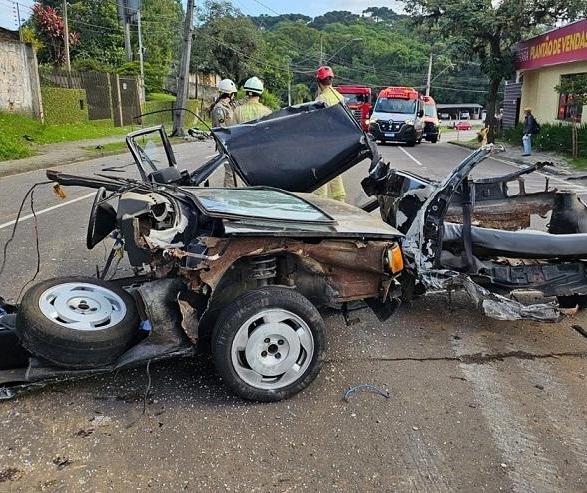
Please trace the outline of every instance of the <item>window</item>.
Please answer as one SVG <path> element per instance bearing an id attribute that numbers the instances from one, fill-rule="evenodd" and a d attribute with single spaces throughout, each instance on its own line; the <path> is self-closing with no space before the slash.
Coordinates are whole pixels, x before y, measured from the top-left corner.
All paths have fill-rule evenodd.
<path id="1" fill-rule="evenodd" d="M 415 114 L 417 110 L 417 101 L 413 99 L 399 99 L 383 98 L 379 98 L 377 101 L 374 112 L 394 113 L 407 114 Z"/>
<path id="2" fill-rule="evenodd" d="M 557 118 L 559 120 L 581 123 L 583 106 L 574 102 L 572 96 L 565 94 L 560 94 L 559 97 L 558 113 Z M 561 75 L 561 81 L 572 79 L 580 76 L 584 76 L 587 74 L 574 74 L 570 75 Z"/>

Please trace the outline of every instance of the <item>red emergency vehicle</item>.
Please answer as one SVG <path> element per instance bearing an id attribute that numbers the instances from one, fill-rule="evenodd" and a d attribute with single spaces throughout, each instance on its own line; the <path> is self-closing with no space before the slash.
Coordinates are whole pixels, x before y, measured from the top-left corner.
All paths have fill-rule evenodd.
<path id="1" fill-rule="evenodd" d="M 412 146 L 422 141 L 424 126 L 423 118 L 424 114 L 424 102 L 422 96 L 416 89 L 409 87 L 387 87 L 380 92 L 370 119 L 369 130 L 376 140 L 383 142 L 400 142 Z"/>
<path id="2" fill-rule="evenodd" d="M 360 123 L 364 130 L 368 130 L 368 121 L 372 106 L 371 91 L 370 87 L 360 86 L 342 85 L 335 88 L 342 94 L 342 95 L 348 108 L 353 114 L 356 120 Z"/>

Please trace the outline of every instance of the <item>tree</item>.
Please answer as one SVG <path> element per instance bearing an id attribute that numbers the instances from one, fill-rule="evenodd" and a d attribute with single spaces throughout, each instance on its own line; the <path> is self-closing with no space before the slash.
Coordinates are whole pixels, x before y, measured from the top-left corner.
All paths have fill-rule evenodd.
<path id="1" fill-rule="evenodd" d="M 262 61 L 259 55 L 259 51 L 262 41 L 261 34 L 251 19 L 243 15 L 228 2 L 223 0 L 217 1 L 208 0 L 205 4 L 204 8 L 199 11 L 198 18 L 203 20 L 202 25 L 195 30 L 191 61 L 191 71 L 201 71 L 218 74 L 222 77 L 232 78 L 237 83 L 242 82 L 252 75 L 256 75 L 260 72 L 259 65 Z"/>
<path id="2" fill-rule="evenodd" d="M 391 9 L 387 7 L 369 7 L 362 12 L 363 15 L 371 18 L 376 22 L 393 21 L 401 17 L 395 12 Z"/>
<path id="3" fill-rule="evenodd" d="M 567 104 L 577 109 L 587 105 L 587 74 L 577 74 L 562 78 L 561 83 L 554 88 L 560 95 L 566 97 Z M 579 152 L 578 143 L 578 135 L 577 124 L 581 121 L 576 111 L 575 114 L 571 114 L 572 126 L 572 155 L 574 158 L 578 157 Z"/>
<path id="4" fill-rule="evenodd" d="M 322 29 L 329 24 L 340 23 L 347 24 L 355 22 L 359 17 L 358 15 L 353 13 L 349 11 L 331 11 L 317 17 L 312 21 L 311 26 L 318 29 Z"/>
<path id="5" fill-rule="evenodd" d="M 72 3 L 68 9 L 68 18 L 70 26 L 77 30 L 80 35 L 80 41 L 70 52 L 75 65 L 79 67 L 85 66 L 107 67 L 111 69 L 120 66 L 126 62 L 124 47 L 123 30 L 119 23 L 117 15 L 117 8 L 115 3 L 101 0 L 81 0 Z"/>
<path id="6" fill-rule="evenodd" d="M 463 53 L 471 55 L 479 59 L 482 72 L 490 79 L 487 96 L 487 111 L 489 127 L 488 141 L 493 142 L 495 122 L 494 117 L 498 90 L 503 80 L 511 76 L 514 69 L 514 59 L 513 48 L 515 44 L 525 38 L 540 24 L 551 24 L 558 20 L 573 19 L 586 9 L 584 0 L 503 0 L 499 1 L 479 0 L 416 0 L 405 4 L 406 11 L 416 16 L 418 21 L 438 28 L 444 36 L 456 38 Z"/>
<path id="7" fill-rule="evenodd" d="M 51 7 L 36 3 L 32 9 L 32 20 L 36 35 L 42 43 L 44 47 L 41 53 L 41 58 L 50 63 L 56 66 L 60 66 L 65 63 L 64 24 L 63 19 L 56 10 Z M 79 33 L 69 30 L 69 47 L 73 47 L 79 42 L 80 38 Z"/>
<path id="8" fill-rule="evenodd" d="M 150 64 L 153 70 L 160 70 L 162 78 L 169 75 L 173 62 L 180 59 L 180 52 L 183 12 L 183 8 L 180 0 L 142 0 L 141 14 L 142 18 L 142 29 L 144 49 L 144 60 Z M 138 51 L 138 40 L 134 39 L 133 43 Z"/>
<path id="9" fill-rule="evenodd" d="M 311 92 L 307 85 L 302 83 L 298 83 L 292 87 L 292 99 L 293 104 L 300 104 L 311 100 L 312 96 Z"/>

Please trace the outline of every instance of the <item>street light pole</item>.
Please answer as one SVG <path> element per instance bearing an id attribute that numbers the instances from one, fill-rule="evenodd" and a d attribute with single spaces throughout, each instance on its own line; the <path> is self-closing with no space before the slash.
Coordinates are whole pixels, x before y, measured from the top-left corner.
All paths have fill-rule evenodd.
<path id="1" fill-rule="evenodd" d="M 140 73 L 142 81 L 142 96 L 143 102 L 145 99 L 145 95 L 144 72 L 143 48 L 142 32 L 141 25 L 141 13 L 140 8 L 136 14 L 137 14 L 138 34 L 139 56 L 140 69 Z"/>
<path id="2" fill-rule="evenodd" d="M 63 0 L 63 8 L 64 30 L 64 39 L 66 68 L 68 72 L 71 72 L 70 54 L 69 47 L 69 36 L 68 21 L 67 4 L 67 0 Z"/>
<path id="3" fill-rule="evenodd" d="M 430 95 L 431 84 L 432 66 L 433 57 L 432 52 L 429 57 L 429 62 L 427 75 L 426 92 L 426 96 Z"/>
<path id="4" fill-rule="evenodd" d="M 292 104 L 291 91 L 291 62 L 288 62 L 288 106 L 291 106 Z"/>
<path id="5" fill-rule="evenodd" d="M 174 114 L 173 136 L 183 136 L 183 128 L 185 116 L 185 112 L 181 110 L 186 104 L 188 96 L 189 84 L 189 71 L 193 30 L 193 22 L 194 0 L 187 0 L 186 14 L 184 28 L 184 34 L 183 38 L 181 63 L 177 88 L 176 103 L 176 108 Z"/>

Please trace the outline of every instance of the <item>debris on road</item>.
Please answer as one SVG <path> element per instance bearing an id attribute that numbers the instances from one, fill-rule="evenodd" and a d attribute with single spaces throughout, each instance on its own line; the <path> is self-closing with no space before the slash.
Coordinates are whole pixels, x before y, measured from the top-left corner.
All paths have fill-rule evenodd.
<path id="1" fill-rule="evenodd" d="M 358 384 L 352 386 L 346 390 L 344 394 L 343 399 L 348 402 L 351 396 L 357 392 L 363 391 L 368 392 L 374 393 L 382 396 L 387 399 L 389 399 L 390 395 L 388 391 L 377 386 L 372 384 Z"/>

